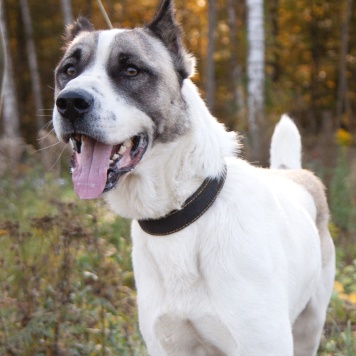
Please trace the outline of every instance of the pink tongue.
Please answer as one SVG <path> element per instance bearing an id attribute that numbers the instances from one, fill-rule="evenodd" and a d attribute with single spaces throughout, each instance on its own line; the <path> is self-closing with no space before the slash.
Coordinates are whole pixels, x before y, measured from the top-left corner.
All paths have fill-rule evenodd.
<path id="1" fill-rule="evenodd" d="M 91 138 L 86 137 L 85 141 L 83 141 L 80 154 L 76 153 L 77 165 L 72 175 L 72 179 L 74 186 L 74 190 L 80 199 L 91 199 L 98 198 L 104 190 L 107 178 L 107 172 L 110 162 L 110 157 L 112 150 L 112 146 L 99 142 Z"/>

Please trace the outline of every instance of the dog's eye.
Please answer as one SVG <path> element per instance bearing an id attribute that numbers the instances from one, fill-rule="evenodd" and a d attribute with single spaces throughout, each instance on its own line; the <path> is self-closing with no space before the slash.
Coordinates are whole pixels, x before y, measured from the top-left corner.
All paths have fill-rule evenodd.
<path id="1" fill-rule="evenodd" d="M 66 66 L 65 71 L 66 75 L 71 76 L 75 75 L 76 71 L 75 67 L 71 65 L 67 67 Z"/>
<path id="2" fill-rule="evenodd" d="M 138 75 L 139 71 L 135 66 L 127 66 L 125 69 L 125 74 L 128 76 L 134 77 L 134 76 Z"/>

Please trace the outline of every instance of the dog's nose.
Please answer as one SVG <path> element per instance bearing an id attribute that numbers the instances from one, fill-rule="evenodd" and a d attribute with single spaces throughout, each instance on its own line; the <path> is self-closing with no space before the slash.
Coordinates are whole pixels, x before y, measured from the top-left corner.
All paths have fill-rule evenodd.
<path id="1" fill-rule="evenodd" d="M 82 116 L 90 110 L 93 102 L 93 98 L 88 92 L 84 91 L 64 91 L 56 98 L 56 105 L 59 112 L 63 117 L 72 121 L 76 120 Z"/>

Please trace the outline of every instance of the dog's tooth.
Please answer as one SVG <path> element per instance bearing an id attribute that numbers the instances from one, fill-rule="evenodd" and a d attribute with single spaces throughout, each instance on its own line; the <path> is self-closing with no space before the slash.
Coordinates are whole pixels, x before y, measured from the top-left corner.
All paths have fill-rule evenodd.
<path id="1" fill-rule="evenodd" d="M 124 154 L 127 148 L 126 148 L 123 144 L 120 148 L 118 153 L 122 155 Z"/>
<path id="2" fill-rule="evenodd" d="M 126 140 L 123 144 L 123 146 L 127 148 L 131 148 L 133 145 L 133 143 L 131 139 Z"/>
<path id="3" fill-rule="evenodd" d="M 115 153 L 112 158 L 112 160 L 115 160 L 119 158 L 119 155 Z"/>

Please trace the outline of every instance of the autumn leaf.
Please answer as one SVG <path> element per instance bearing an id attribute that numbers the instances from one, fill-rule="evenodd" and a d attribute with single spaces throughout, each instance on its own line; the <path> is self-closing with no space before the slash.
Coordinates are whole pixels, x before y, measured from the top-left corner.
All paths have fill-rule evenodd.
<path id="1" fill-rule="evenodd" d="M 334 284 L 334 288 L 340 295 L 340 293 L 344 293 L 344 288 L 342 284 L 343 283 L 338 282 L 340 281 L 335 281 Z"/>
<path id="2" fill-rule="evenodd" d="M 337 144 L 341 146 L 349 146 L 352 140 L 352 135 L 347 131 L 341 128 L 339 128 L 336 133 L 335 135 L 336 137 Z"/>

